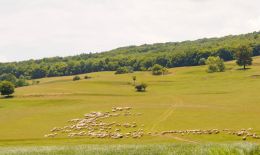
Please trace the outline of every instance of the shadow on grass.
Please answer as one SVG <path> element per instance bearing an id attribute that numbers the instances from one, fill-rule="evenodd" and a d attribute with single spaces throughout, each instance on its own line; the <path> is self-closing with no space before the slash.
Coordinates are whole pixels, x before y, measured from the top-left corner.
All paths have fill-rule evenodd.
<path id="1" fill-rule="evenodd" d="M 238 68 L 237 70 L 241 70 L 244 71 L 252 69 L 250 68 L 244 68 L 246 69 L 242 68 Z"/>
<path id="2" fill-rule="evenodd" d="M 0 97 L 0 99 L 11 99 L 15 97 L 13 96 L 3 96 L 5 97 Z"/>

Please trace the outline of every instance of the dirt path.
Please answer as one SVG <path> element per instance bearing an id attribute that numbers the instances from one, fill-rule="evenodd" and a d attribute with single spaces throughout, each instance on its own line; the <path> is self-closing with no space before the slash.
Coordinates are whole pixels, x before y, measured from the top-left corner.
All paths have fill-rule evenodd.
<path id="1" fill-rule="evenodd" d="M 178 102 L 169 106 L 169 108 L 161 115 L 157 118 L 151 129 L 151 131 L 154 131 L 159 124 L 167 120 L 173 113 L 176 109 L 176 105 L 178 105 L 183 104 L 183 100 L 182 99 L 178 97 Z"/>
<path id="2" fill-rule="evenodd" d="M 182 99 L 180 97 L 178 103 L 179 104 L 174 104 L 169 107 L 162 115 L 159 115 L 161 116 L 157 118 L 151 129 L 151 131 L 154 131 L 158 125 L 161 125 L 159 124 L 167 120 L 173 113 L 176 109 L 176 105 L 179 105 L 183 103 Z M 196 143 L 200 143 L 199 142 L 188 139 L 181 137 L 173 135 L 168 135 L 166 136 L 177 140 L 180 141 L 191 143 L 198 144 Z"/>
<path id="3" fill-rule="evenodd" d="M 167 109 L 159 118 L 158 116 L 158 120 L 157 118 L 151 129 L 151 131 L 155 131 L 153 130 L 162 122 L 166 120 L 167 120 L 167 118 L 171 116 L 174 110 L 175 110 L 174 105 L 172 105 L 168 108 L 170 109 Z"/>

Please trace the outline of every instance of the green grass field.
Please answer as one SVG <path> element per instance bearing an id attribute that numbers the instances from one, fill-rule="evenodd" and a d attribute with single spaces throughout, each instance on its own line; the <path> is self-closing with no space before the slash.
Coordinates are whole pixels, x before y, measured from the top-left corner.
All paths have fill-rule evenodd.
<path id="1" fill-rule="evenodd" d="M 122 107 L 129 106 L 133 108 L 132 113 L 141 113 L 141 116 L 123 117 L 119 117 L 109 118 L 109 121 L 124 122 L 134 122 L 145 125 L 137 128 L 141 128 L 146 132 L 160 132 L 169 130 L 206 129 L 235 129 L 233 130 L 253 128 L 254 133 L 260 134 L 260 57 L 254 57 L 254 65 L 245 71 L 236 66 L 234 61 L 226 63 L 227 70 L 225 72 L 209 74 L 205 72 L 207 66 L 189 67 L 183 67 L 170 69 L 171 74 L 163 76 L 152 76 L 150 72 L 136 72 L 132 74 L 128 74 L 116 75 L 112 72 L 101 72 L 87 74 L 93 78 L 85 80 L 81 74 L 82 80 L 78 81 L 72 81 L 72 77 L 58 77 L 41 79 L 40 84 L 16 89 L 15 97 L 7 99 L 0 99 L 0 146 L 3 150 L 7 148 L 18 147 L 26 147 L 31 148 L 49 146 L 54 147 L 68 145 L 84 145 L 88 144 L 99 145 L 107 144 L 116 145 L 121 144 L 131 148 L 133 144 L 147 145 L 170 144 L 182 145 L 182 144 L 198 146 L 215 143 L 220 144 L 243 143 L 241 137 L 222 133 L 218 134 L 204 135 L 178 135 L 180 134 L 150 136 L 146 135 L 139 139 L 125 138 L 119 139 L 75 138 L 71 138 L 61 135 L 55 138 L 44 138 L 44 135 L 50 132 L 53 127 L 61 127 L 66 125 L 68 120 L 75 118 L 82 118 L 84 114 L 94 111 L 110 111 L 112 107 Z M 137 82 L 144 82 L 148 84 L 147 92 L 139 93 L 134 90 L 132 79 L 133 74 L 137 77 Z M 248 138 L 246 142 L 260 144 L 260 139 L 256 139 Z"/>

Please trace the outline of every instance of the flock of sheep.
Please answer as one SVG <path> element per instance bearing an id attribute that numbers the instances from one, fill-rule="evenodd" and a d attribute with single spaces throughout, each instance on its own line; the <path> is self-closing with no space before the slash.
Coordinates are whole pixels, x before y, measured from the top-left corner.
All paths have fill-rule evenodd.
<path id="1" fill-rule="evenodd" d="M 139 138 L 143 136 L 144 134 L 143 129 L 137 129 L 137 124 L 136 122 L 118 123 L 114 122 L 110 123 L 103 122 L 102 120 L 106 118 L 122 116 L 139 116 L 142 114 L 140 113 L 132 113 L 129 111 L 133 108 L 129 107 L 115 107 L 113 108 L 112 108 L 111 112 L 104 112 L 106 113 L 98 112 L 92 112 L 84 115 L 84 118 L 80 118 L 74 119 L 69 120 L 70 125 L 62 127 L 55 127 L 50 131 L 53 132 L 44 136 L 47 137 L 55 137 L 59 134 L 67 134 L 68 137 L 74 137 L 87 136 L 93 138 L 110 138 L 115 139 L 132 137 L 133 138 Z M 123 128 L 130 130 L 131 129 L 132 130 L 126 133 L 122 133 L 121 130 Z"/>
<path id="2" fill-rule="evenodd" d="M 199 135 L 206 134 L 210 135 L 211 134 L 218 134 L 222 132 L 223 133 L 231 135 L 240 136 L 242 137 L 242 140 L 246 140 L 249 137 L 251 137 L 255 139 L 260 139 L 260 136 L 255 133 L 252 133 L 253 128 L 249 128 L 247 129 L 235 130 L 225 129 L 221 130 L 217 129 L 203 130 L 198 129 L 194 130 L 179 130 L 165 131 L 161 132 L 162 135 L 171 134 L 181 134 L 182 136 L 186 134 L 188 135 L 190 134 L 194 134 Z"/>
<path id="3" fill-rule="evenodd" d="M 144 127 L 144 125 L 139 126 L 136 122 L 119 123 L 113 122 L 109 123 L 103 122 L 103 118 L 104 119 L 112 117 L 125 116 L 125 117 L 130 116 L 139 116 L 143 114 L 139 113 L 131 113 L 131 107 L 113 107 L 111 111 L 102 113 L 103 112 L 92 112 L 84 115 L 84 118 L 80 118 L 74 119 L 69 120 L 70 125 L 62 127 L 55 127 L 52 129 L 50 134 L 45 135 L 45 137 L 55 137 L 59 134 L 67 134 L 68 137 L 76 137 L 87 136 L 93 138 L 110 138 L 114 139 L 125 138 L 140 138 L 145 135 L 150 135 L 155 136 L 160 135 L 175 134 L 184 136 L 185 134 L 190 135 L 188 134 L 205 135 L 216 134 L 223 133 L 237 136 L 241 136 L 244 141 L 249 137 L 256 139 L 260 139 L 260 136 L 252 132 L 252 128 L 247 129 L 235 130 L 226 129 L 222 130 L 217 129 L 203 130 L 198 129 L 194 130 L 179 130 L 163 131 L 159 133 L 157 132 L 154 133 L 150 132 L 145 133 L 144 130 L 139 127 Z M 124 134 L 122 130 L 126 131 Z"/>

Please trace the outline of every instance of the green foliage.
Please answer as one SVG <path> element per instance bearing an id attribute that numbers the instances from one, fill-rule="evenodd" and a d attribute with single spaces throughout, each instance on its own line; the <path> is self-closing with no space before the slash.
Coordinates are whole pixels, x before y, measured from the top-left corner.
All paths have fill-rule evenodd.
<path id="1" fill-rule="evenodd" d="M 38 67 L 34 69 L 31 74 L 31 78 L 34 79 L 46 77 L 47 71 L 47 70 L 41 67 Z"/>
<path id="2" fill-rule="evenodd" d="M 251 57 L 253 56 L 253 49 L 247 46 L 240 46 L 237 50 L 237 59 L 236 63 L 240 66 L 244 66 L 243 67 L 245 70 L 247 65 L 252 65 L 252 61 L 253 61 Z"/>
<path id="3" fill-rule="evenodd" d="M 13 74 L 7 73 L 9 74 L 2 74 L 0 77 L 0 82 L 3 81 L 8 81 L 12 83 L 14 85 L 16 86 L 14 87 L 19 87 L 28 86 L 29 84 L 26 80 L 24 76 L 20 76 L 18 80 Z"/>
<path id="4" fill-rule="evenodd" d="M 115 74 L 122 74 L 129 73 L 133 73 L 133 68 L 129 66 L 125 66 L 127 67 L 120 67 L 116 70 Z"/>
<path id="5" fill-rule="evenodd" d="M 115 71 L 118 69 L 120 73 L 124 73 L 127 66 L 131 66 L 133 71 L 145 71 L 147 70 L 156 64 L 169 68 L 183 66 L 192 66 L 204 64 L 202 60 L 207 58 L 210 56 L 218 56 L 225 61 L 234 59 L 236 49 L 242 44 L 248 46 L 253 49 L 253 56 L 260 55 L 260 32 L 252 32 L 254 33 L 232 36 L 228 36 L 220 38 L 201 39 L 192 41 L 160 43 L 152 44 L 146 44 L 139 46 L 131 46 L 119 48 L 107 52 L 99 53 L 82 54 L 75 56 L 46 58 L 38 60 L 32 60 L 19 62 L 5 63 L 0 63 L 0 74 L 9 73 L 19 77 L 22 75 L 33 79 L 47 77 L 63 76 L 81 74 L 92 72 L 105 71 Z"/>
<path id="6" fill-rule="evenodd" d="M 200 58 L 199 62 L 197 63 L 200 65 L 205 65 L 206 63 L 206 59 L 204 58 Z"/>
<path id="7" fill-rule="evenodd" d="M 30 84 L 26 81 L 25 77 L 21 76 L 19 76 L 21 77 L 17 80 L 15 85 L 17 86 L 15 87 L 20 87 L 27 86 Z"/>
<path id="8" fill-rule="evenodd" d="M 168 69 L 158 64 L 155 64 L 151 69 L 153 75 L 163 75 L 167 73 L 168 73 Z"/>
<path id="9" fill-rule="evenodd" d="M 213 56 L 209 57 L 208 58 L 206 62 L 206 63 L 208 66 L 208 70 L 206 70 L 210 73 L 217 72 L 223 72 L 225 69 L 224 61 L 219 57 L 211 57 Z"/>
<path id="10" fill-rule="evenodd" d="M 0 84 L 0 91 L 1 95 L 5 96 L 9 96 L 14 93 L 15 89 L 15 87 L 13 83 L 9 81 L 2 81 Z"/>
<path id="11" fill-rule="evenodd" d="M 9 74 L 2 74 L 0 77 L 0 81 L 8 81 L 14 84 L 16 83 L 17 79 L 13 74 L 7 73 Z"/>
<path id="12" fill-rule="evenodd" d="M 148 85 L 144 83 L 142 83 L 140 84 L 135 86 L 136 91 L 141 92 L 147 91 L 146 90 L 146 89 Z"/>
<path id="13" fill-rule="evenodd" d="M 73 79 L 73 81 L 77 81 L 81 79 L 79 76 L 74 76 Z"/>

